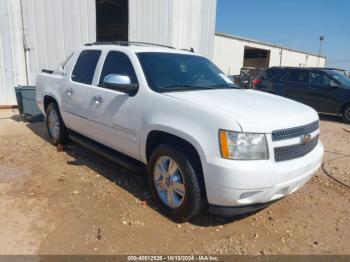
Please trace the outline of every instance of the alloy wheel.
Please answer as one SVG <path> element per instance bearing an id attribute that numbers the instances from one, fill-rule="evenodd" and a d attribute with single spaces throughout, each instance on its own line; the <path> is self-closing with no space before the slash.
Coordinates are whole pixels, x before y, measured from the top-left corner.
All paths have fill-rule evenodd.
<path id="1" fill-rule="evenodd" d="M 345 110 L 344 115 L 346 120 L 347 118 L 347 121 L 350 121 L 350 106 Z"/>
<path id="2" fill-rule="evenodd" d="M 58 115 L 56 111 L 55 110 L 51 110 L 48 115 L 48 129 L 51 136 L 54 140 L 58 139 L 60 130 L 60 124 Z"/>
<path id="3" fill-rule="evenodd" d="M 156 190 L 158 195 L 161 200 L 166 206 L 174 209 L 179 207 L 183 203 L 186 194 L 184 177 L 178 165 L 175 160 L 170 157 L 166 156 L 161 156 L 157 161 L 153 173 L 153 177 Z"/>

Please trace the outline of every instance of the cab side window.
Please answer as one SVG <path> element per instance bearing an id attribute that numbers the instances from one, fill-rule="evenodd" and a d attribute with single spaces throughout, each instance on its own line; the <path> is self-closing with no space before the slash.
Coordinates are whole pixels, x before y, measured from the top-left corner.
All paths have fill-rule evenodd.
<path id="1" fill-rule="evenodd" d="M 311 72 L 310 75 L 309 80 L 309 84 L 313 86 L 326 87 L 330 86 L 331 81 L 332 81 L 327 75 L 322 72 Z"/>
<path id="2" fill-rule="evenodd" d="M 99 84 L 99 86 L 103 87 L 103 84 L 105 77 L 111 74 L 116 74 L 120 75 L 127 76 L 130 78 L 132 84 L 136 84 L 138 83 L 136 75 L 134 69 L 128 56 L 125 54 L 121 52 L 115 51 L 110 51 L 107 56 L 104 63 L 100 77 Z"/>
<path id="3" fill-rule="evenodd" d="M 85 50 L 81 52 L 73 70 L 71 78 L 72 80 L 73 81 L 85 84 L 91 85 L 92 83 L 97 64 L 101 54 L 101 51 L 95 50 Z"/>

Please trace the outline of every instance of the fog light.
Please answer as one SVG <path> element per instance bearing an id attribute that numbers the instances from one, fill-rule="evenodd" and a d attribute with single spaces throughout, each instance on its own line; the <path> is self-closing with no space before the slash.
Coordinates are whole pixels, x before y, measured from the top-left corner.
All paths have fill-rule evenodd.
<path id="1" fill-rule="evenodd" d="M 246 192 L 241 194 L 239 199 L 241 200 L 247 198 L 248 198 L 261 192 L 263 191 L 248 191 L 250 192 Z"/>

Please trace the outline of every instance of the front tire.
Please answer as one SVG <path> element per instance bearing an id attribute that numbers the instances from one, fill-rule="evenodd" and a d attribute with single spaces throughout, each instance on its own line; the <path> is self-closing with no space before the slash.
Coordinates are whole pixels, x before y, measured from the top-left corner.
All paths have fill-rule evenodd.
<path id="1" fill-rule="evenodd" d="M 344 109 L 342 113 L 342 118 L 344 122 L 350 124 L 350 105 L 347 105 Z"/>
<path id="2" fill-rule="evenodd" d="M 201 190 L 199 177 L 196 173 L 193 161 L 190 161 L 190 156 L 175 146 L 164 144 L 157 147 L 153 152 L 150 158 L 148 169 L 149 184 L 153 196 L 162 212 L 169 217 L 179 222 L 183 222 L 198 215 L 203 207 L 203 193 Z"/>
<path id="3" fill-rule="evenodd" d="M 46 116 L 45 121 L 49 136 L 51 140 L 52 144 L 56 145 L 60 144 L 64 144 L 68 139 L 68 133 L 65 125 L 60 114 L 59 109 L 56 103 L 50 103 L 47 108 L 46 111 Z"/>

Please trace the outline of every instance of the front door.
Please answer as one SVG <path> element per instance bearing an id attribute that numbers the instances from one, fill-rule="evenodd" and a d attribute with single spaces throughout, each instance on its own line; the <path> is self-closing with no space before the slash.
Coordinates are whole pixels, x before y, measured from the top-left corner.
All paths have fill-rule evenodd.
<path id="1" fill-rule="evenodd" d="M 337 101 L 337 92 L 338 92 L 337 88 L 334 88 L 331 86 L 332 82 L 336 85 L 335 80 L 332 79 L 327 75 L 323 72 L 319 71 L 313 71 L 310 73 L 309 86 L 308 84 L 307 97 L 308 103 L 312 107 L 319 112 L 330 113 L 337 113 L 338 104 Z"/>
<path id="2" fill-rule="evenodd" d="M 117 51 L 110 51 L 106 56 L 98 82 L 98 86 L 94 86 L 90 95 L 89 104 L 90 117 L 91 121 L 94 126 L 92 135 L 95 140 L 105 145 L 135 158 L 139 158 L 138 133 L 142 111 L 142 98 L 139 91 L 135 96 L 131 97 L 127 94 L 114 90 L 106 88 L 103 83 L 104 78 L 111 74 L 118 74 L 130 77 L 132 83 L 137 84 L 138 82 L 133 66 L 128 56 L 124 53 Z"/>
<path id="3" fill-rule="evenodd" d="M 286 82 L 285 91 L 285 96 L 291 99 L 308 105 L 308 101 L 306 98 L 306 94 L 308 86 L 309 75 L 309 71 L 308 70 L 296 69 L 290 69 L 289 71 L 288 78 Z"/>

